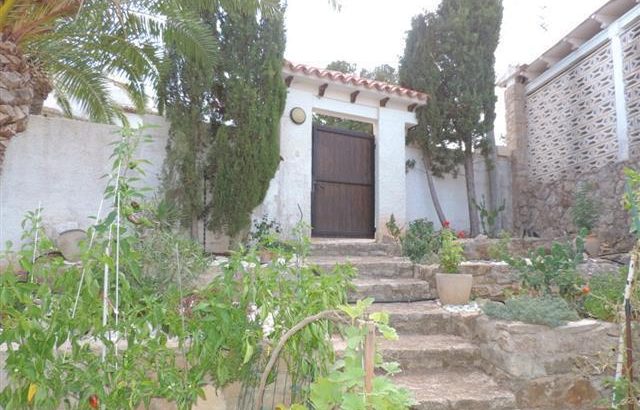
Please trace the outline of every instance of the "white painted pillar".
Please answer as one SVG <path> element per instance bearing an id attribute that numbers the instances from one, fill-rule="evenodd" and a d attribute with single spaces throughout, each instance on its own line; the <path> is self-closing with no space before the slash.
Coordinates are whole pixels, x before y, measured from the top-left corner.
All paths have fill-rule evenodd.
<path id="1" fill-rule="evenodd" d="M 380 239 L 386 235 L 386 223 L 393 213 L 399 227 L 406 224 L 406 193 L 405 152 L 405 136 L 406 112 L 381 108 L 379 110 L 378 122 L 374 130 L 376 139 L 376 182 L 375 186 L 376 208 L 376 238 Z"/>
<path id="2" fill-rule="evenodd" d="M 627 109 L 624 80 L 624 66 L 623 68 L 624 59 L 620 35 L 620 28 L 618 24 L 610 26 L 609 33 L 611 52 L 613 64 L 613 70 L 615 93 L 616 125 L 616 130 L 618 145 L 618 161 L 624 161 L 629 159 L 629 144 L 627 114 Z"/>
<path id="3" fill-rule="evenodd" d="M 280 124 L 280 153 L 282 160 L 275 178 L 277 186 L 277 198 L 268 197 L 276 194 L 269 192 L 265 201 L 277 207 L 273 212 L 274 216 L 281 225 L 284 233 L 289 233 L 294 226 L 301 220 L 310 225 L 311 221 L 312 156 L 312 113 L 314 97 L 311 93 L 289 88 L 285 109 Z M 306 112 L 306 120 L 303 124 L 297 125 L 290 118 L 290 110 L 295 107 L 300 107 Z"/>

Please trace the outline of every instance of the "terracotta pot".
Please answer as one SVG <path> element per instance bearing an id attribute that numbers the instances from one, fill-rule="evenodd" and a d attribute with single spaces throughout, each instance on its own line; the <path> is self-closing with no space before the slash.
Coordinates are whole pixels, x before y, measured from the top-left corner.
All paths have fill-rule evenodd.
<path id="1" fill-rule="evenodd" d="M 584 249 L 586 253 L 590 256 L 596 256 L 600 255 L 600 250 L 601 242 L 597 235 L 592 233 L 586 236 L 584 240 Z"/>
<path id="2" fill-rule="evenodd" d="M 467 304 L 469 301 L 473 280 L 473 276 L 470 274 L 461 274 L 455 273 L 451 274 L 447 273 L 436 273 L 436 282 L 439 299 L 443 305 L 460 305 Z"/>
<path id="3" fill-rule="evenodd" d="M 79 229 L 72 229 L 60 233 L 56 241 L 58 248 L 66 260 L 72 262 L 80 262 L 82 254 L 80 245 L 81 241 L 86 240 L 86 231 Z"/>

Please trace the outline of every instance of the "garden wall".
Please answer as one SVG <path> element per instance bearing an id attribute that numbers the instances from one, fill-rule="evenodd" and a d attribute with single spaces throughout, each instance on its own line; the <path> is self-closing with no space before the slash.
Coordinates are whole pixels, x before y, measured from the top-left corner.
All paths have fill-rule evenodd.
<path id="1" fill-rule="evenodd" d="M 110 156 L 114 147 L 110 143 L 119 140 L 118 127 L 57 117 L 31 116 L 26 132 L 12 139 L 8 146 L 3 168 L 0 172 L 0 250 L 4 248 L 6 240 L 19 244 L 22 231 L 21 222 L 26 212 L 42 207 L 44 224 L 47 232 L 54 235 L 68 229 L 85 228 L 93 222 L 89 217 L 96 215 L 107 181 L 103 176 L 110 171 Z M 140 145 L 139 156 L 151 162 L 146 167 L 147 176 L 143 184 L 152 187 L 157 187 L 164 157 L 168 126 L 162 117 L 149 115 L 137 120 L 153 127 L 144 132 L 152 137 L 152 142 Z"/>
<path id="2" fill-rule="evenodd" d="M 514 227 L 518 234 L 527 231 L 546 237 L 557 237 L 577 232 L 570 216 L 576 187 L 586 183 L 591 187 L 593 197 L 599 201 L 599 222 L 595 230 L 611 250 L 627 250 L 633 242 L 629 232 L 629 218 L 621 203 L 625 182 L 623 167 L 640 168 L 640 84 L 637 80 L 640 70 L 640 22 L 621 18 L 562 60 L 550 64 L 544 72 L 535 74 L 533 80 L 523 65 L 524 74 L 516 74 L 509 80 L 505 94 L 507 121 L 507 139 L 513 162 L 513 207 Z"/>
<path id="3" fill-rule="evenodd" d="M 425 170 L 420 149 L 413 146 L 407 146 L 405 158 L 409 161 L 415 161 L 414 166 L 407 168 L 406 186 L 407 198 L 407 221 L 425 218 L 431 221 L 438 221 L 438 219 L 428 187 Z M 437 194 L 446 217 L 454 230 L 469 230 L 469 221 L 464 169 L 460 167 L 457 177 L 446 175 L 441 178 L 433 177 Z M 505 210 L 499 214 L 501 228 L 510 229 L 512 223 L 511 194 L 511 165 L 509 156 L 504 152 L 503 147 L 498 147 L 498 157 L 496 171 L 498 182 L 498 203 L 501 204 L 503 199 L 505 200 Z M 490 196 L 489 173 L 487 162 L 483 156 L 478 155 L 475 159 L 474 164 L 476 191 L 478 202 L 484 196 L 488 204 Z"/>
<path id="4" fill-rule="evenodd" d="M 118 139 L 118 127 L 58 117 L 32 116 L 27 131 L 14 138 L 9 144 L 0 178 L 0 251 L 8 240 L 18 245 L 22 234 L 21 222 L 26 212 L 43 207 L 43 223 L 48 233 L 53 235 L 69 229 L 86 228 L 93 221 L 88 217 L 96 215 L 106 182 L 102 176 L 109 172 L 110 162 L 109 158 L 113 148 L 110 144 Z M 151 142 L 141 145 L 139 156 L 151 162 L 146 167 L 147 175 L 142 184 L 157 189 L 165 155 L 168 125 L 162 117 L 149 115 L 143 118 L 135 117 L 131 119 L 133 124 L 143 123 L 154 126 L 145 132 L 153 137 Z M 409 219 L 425 218 L 437 220 L 428 191 L 419 151 L 407 146 L 406 159 L 416 159 L 416 166 L 407 172 L 406 187 L 408 197 L 407 212 Z M 449 177 L 443 179 L 435 178 L 441 201 L 454 228 L 468 230 L 464 175 L 460 174 L 457 179 Z M 278 216 L 267 211 L 280 209 L 284 200 L 296 205 L 298 200 L 308 200 L 309 194 L 295 184 L 288 183 L 289 190 L 278 195 L 268 195 L 263 206 L 257 208 L 254 215 L 259 218 L 265 210 L 271 218 Z M 483 194 L 488 197 L 487 169 L 483 157 L 476 160 L 476 176 L 479 196 Z M 498 162 L 499 184 L 503 195 L 508 195 L 510 182 L 508 158 L 500 156 Z M 217 242 L 215 235 L 207 234 L 208 249 L 224 250 L 228 243 L 224 238 Z M 292 225 L 300 219 L 296 206 L 296 214 L 287 215 L 287 224 Z M 281 169 L 271 185 L 279 187 L 283 177 Z M 510 223 L 507 217 L 510 213 L 508 209 L 503 214 L 505 226 Z M 299 139 L 287 134 L 287 140 L 299 141 Z M 293 173 L 290 182 L 299 177 L 299 173 Z M 290 156 L 296 156 L 294 151 Z"/>
<path id="5" fill-rule="evenodd" d="M 487 365 L 486 370 L 514 391 L 519 408 L 525 409 L 556 410 L 576 409 L 582 410 L 608 408 L 606 404 L 610 398 L 610 391 L 606 389 L 605 378 L 613 376 L 614 372 L 619 329 L 617 324 L 585 319 L 555 328 L 518 322 L 509 322 L 493 320 L 483 315 L 478 318 L 475 324 L 475 340 L 479 343 L 481 355 Z"/>

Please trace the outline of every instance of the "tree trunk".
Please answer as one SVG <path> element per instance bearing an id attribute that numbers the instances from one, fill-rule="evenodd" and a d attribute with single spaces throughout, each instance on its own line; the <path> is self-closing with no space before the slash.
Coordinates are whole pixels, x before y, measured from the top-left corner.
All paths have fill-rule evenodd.
<path id="1" fill-rule="evenodd" d="M 470 227 L 470 237 L 476 237 L 479 233 L 479 219 L 477 210 L 473 202 L 477 203 L 475 191 L 475 179 L 473 163 L 473 154 L 470 147 L 465 149 L 464 158 L 464 163 L 466 186 Z"/>
<path id="2" fill-rule="evenodd" d="M 8 41 L 0 41 L 0 172 L 1 172 L 6 149 L 11 138 L 26 129 L 33 93 L 29 65 L 18 49 L 15 43 Z"/>
<path id="3" fill-rule="evenodd" d="M 444 222 L 446 219 L 439 200 L 431 171 L 431 160 L 428 154 L 422 152 L 423 164 L 424 166 L 431 198 L 438 217 L 442 226 L 444 226 Z"/>
<path id="4" fill-rule="evenodd" d="M 498 185 L 497 162 L 497 152 L 494 132 L 492 129 L 487 135 L 487 139 L 490 149 L 488 156 L 488 161 L 489 195 L 489 207 L 490 211 L 497 210 L 500 202 Z M 489 233 L 492 237 L 502 230 L 502 216 L 499 214 L 496 218 L 495 225 L 487 228 L 491 231 Z"/>
<path id="5" fill-rule="evenodd" d="M 40 70 L 36 68 L 36 70 L 33 74 L 33 79 L 32 81 L 34 94 L 30 108 L 30 115 L 40 115 L 42 112 L 44 102 L 52 90 L 52 86 L 50 81 L 48 77 Z"/>
<path id="6" fill-rule="evenodd" d="M 28 60 L 30 70 L 32 87 L 33 87 L 33 99 L 30 108 L 30 115 L 40 115 L 42 112 L 44 102 L 53 89 L 53 86 L 49 77 L 37 60 Z"/>

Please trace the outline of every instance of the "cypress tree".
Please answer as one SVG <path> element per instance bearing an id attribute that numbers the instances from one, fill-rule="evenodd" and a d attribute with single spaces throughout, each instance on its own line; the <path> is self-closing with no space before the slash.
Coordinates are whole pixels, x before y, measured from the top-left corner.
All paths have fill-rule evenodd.
<path id="1" fill-rule="evenodd" d="M 166 81 L 166 93 L 163 97 L 171 124 L 171 131 L 164 177 L 166 197 L 185 214 L 184 225 L 193 227 L 198 219 L 206 219 L 209 229 L 234 235 L 250 224 L 251 211 L 262 202 L 279 162 L 279 124 L 286 98 L 286 89 L 281 74 L 285 44 L 283 14 L 283 7 L 267 10 L 225 10 L 221 8 L 215 13 L 203 15 L 219 45 L 218 61 L 209 74 L 197 72 L 183 62 L 175 60 Z"/>
<path id="2" fill-rule="evenodd" d="M 254 16 L 229 14 L 222 17 L 219 26 L 221 42 L 221 61 L 214 89 L 221 106 L 217 112 L 218 119 L 213 126 L 214 137 L 208 155 L 206 175 L 212 199 L 208 202 L 209 228 L 215 230 L 223 229 L 233 236 L 249 224 L 251 211 L 261 203 L 279 163 L 279 123 L 286 99 L 286 88 L 281 77 L 282 64 L 285 45 L 283 21 L 283 9 L 263 16 L 258 20 Z"/>
<path id="3" fill-rule="evenodd" d="M 475 236 L 479 231 L 479 218 L 473 203 L 475 199 L 475 177 L 473 167 L 473 153 L 482 150 L 485 154 L 488 148 L 486 134 L 492 129 L 495 117 L 494 68 L 494 53 L 497 46 L 502 15 L 502 0 L 485 0 L 479 8 L 476 0 L 443 0 L 436 12 L 419 15 L 413 19 L 400 69 L 400 80 L 402 85 L 429 93 L 431 97 L 429 104 L 417 111 L 419 126 L 410 134 L 410 138 L 421 146 L 430 170 L 436 175 L 448 172 L 455 172 L 457 164 L 464 164 L 471 235 Z"/>

